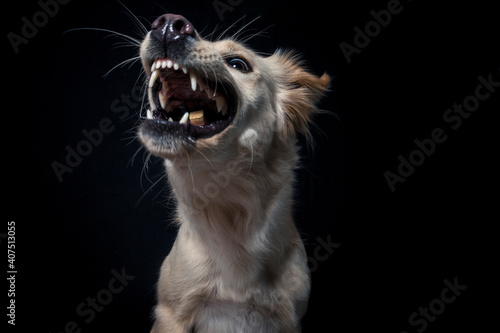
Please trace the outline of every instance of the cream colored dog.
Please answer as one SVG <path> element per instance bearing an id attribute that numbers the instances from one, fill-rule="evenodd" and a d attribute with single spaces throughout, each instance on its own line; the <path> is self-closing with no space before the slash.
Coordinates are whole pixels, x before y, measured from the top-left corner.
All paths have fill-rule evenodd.
<path id="1" fill-rule="evenodd" d="M 177 203 L 178 236 L 161 269 L 153 333 L 182 332 L 212 333 L 299 332 L 301 319 L 306 310 L 310 287 L 310 279 L 305 249 L 292 219 L 292 197 L 293 171 L 297 163 L 296 130 L 309 136 L 308 123 L 317 102 L 329 85 L 329 77 L 325 74 L 320 77 L 308 73 L 291 53 L 279 52 L 264 58 L 232 39 L 212 42 L 201 38 L 190 22 L 180 15 L 167 14 L 156 19 L 141 45 L 141 58 L 147 77 L 150 110 L 139 128 L 139 138 L 151 153 L 165 159 L 166 172 Z"/>

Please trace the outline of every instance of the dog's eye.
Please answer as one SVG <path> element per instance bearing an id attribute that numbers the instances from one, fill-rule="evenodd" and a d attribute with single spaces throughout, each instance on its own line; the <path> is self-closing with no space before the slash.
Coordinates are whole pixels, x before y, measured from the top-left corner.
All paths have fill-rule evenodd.
<path id="1" fill-rule="evenodd" d="M 227 58 L 226 61 L 230 67 L 242 72 L 249 72 L 251 71 L 251 67 L 247 64 L 247 62 L 240 58 Z"/>

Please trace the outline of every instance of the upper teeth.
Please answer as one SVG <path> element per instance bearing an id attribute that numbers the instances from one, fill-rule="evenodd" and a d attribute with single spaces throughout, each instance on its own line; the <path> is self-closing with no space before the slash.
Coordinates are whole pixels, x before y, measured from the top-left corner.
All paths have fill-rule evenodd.
<path id="1" fill-rule="evenodd" d="M 187 69 L 176 62 L 175 62 L 170 59 L 161 58 L 154 61 L 151 67 L 151 72 L 161 68 L 162 69 L 169 68 L 169 69 L 173 67 L 175 71 L 176 70 L 181 69 L 184 73 Z"/>

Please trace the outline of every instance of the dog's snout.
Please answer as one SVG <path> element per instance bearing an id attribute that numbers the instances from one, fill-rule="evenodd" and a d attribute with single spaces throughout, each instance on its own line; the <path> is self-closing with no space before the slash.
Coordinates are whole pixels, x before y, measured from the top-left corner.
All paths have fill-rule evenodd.
<path id="1" fill-rule="evenodd" d="M 179 40 L 183 39 L 189 36 L 194 37 L 195 33 L 195 30 L 191 22 L 190 23 L 187 19 L 180 15 L 172 14 L 164 14 L 156 19 L 153 23 L 151 29 L 151 33 L 155 38 L 168 44 L 168 43 Z"/>

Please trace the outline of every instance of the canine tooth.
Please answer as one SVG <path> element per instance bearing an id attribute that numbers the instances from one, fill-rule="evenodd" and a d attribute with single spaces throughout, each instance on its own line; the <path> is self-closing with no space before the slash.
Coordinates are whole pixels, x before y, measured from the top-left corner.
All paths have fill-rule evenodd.
<path id="1" fill-rule="evenodd" d="M 179 122 L 181 124 L 186 124 L 189 117 L 189 112 L 185 112 L 185 114 L 184 114 Z"/>
<path id="2" fill-rule="evenodd" d="M 153 118 L 152 113 L 150 109 L 148 109 L 147 112 L 147 119 L 152 119 Z"/>
<path id="3" fill-rule="evenodd" d="M 159 98 L 160 102 L 162 108 L 165 109 L 166 104 L 167 100 L 166 96 L 162 95 L 164 94 L 159 94 Z"/>
<path id="4" fill-rule="evenodd" d="M 173 122 L 173 120 L 170 116 L 167 120 L 169 122 Z"/>
<path id="5" fill-rule="evenodd" d="M 173 63 L 171 60 L 167 60 L 166 63 L 166 67 L 170 69 L 172 67 Z"/>
<path id="6" fill-rule="evenodd" d="M 161 68 L 164 69 L 166 67 L 167 63 L 166 59 L 165 61 L 164 59 L 161 63 Z"/>
<path id="7" fill-rule="evenodd" d="M 227 102 L 226 98 L 222 95 L 216 95 L 215 98 L 216 103 L 218 112 L 222 112 L 222 113 L 224 116 L 227 112 Z"/>
<path id="8" fill-rule="evenodd" d="M 181 68 L 184 74 L 187 74 L 187 68 L 186 68 L 182 66 Z"/>
<path id="9" fill-rule="evenodd" d="M 196 91 L 197 85 L 197 80 L 196 75 L 192 72 L 190 72 L 190 75 L 191 87 L 193 91 Z"/>
<path id="10" fill-rule="evenodd" d="M 154 84 L 159 75 L 159 71 L 157 70 L 153 70 L 149 81 L 149 86 L 150 88 L 153 87 Z"/>

